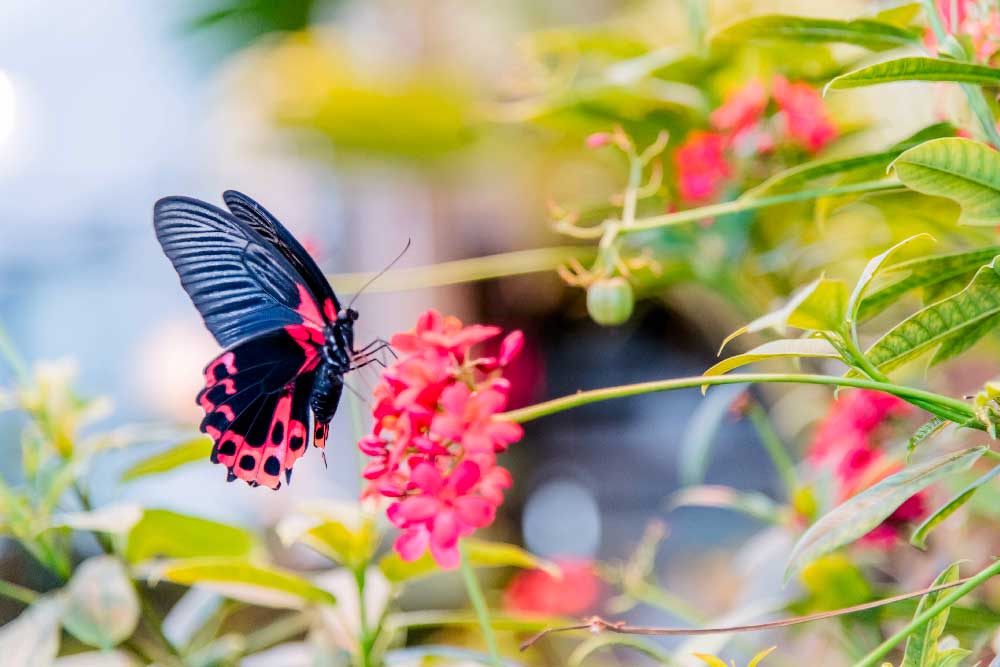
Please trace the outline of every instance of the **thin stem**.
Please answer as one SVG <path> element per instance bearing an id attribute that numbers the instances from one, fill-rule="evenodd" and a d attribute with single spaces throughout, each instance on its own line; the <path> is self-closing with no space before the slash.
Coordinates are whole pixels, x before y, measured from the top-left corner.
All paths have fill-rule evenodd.
<path id="1" fill-rule="evenodd" d="M 781 479 L 786 490 L 787 497 L 792 497 L 798 485 L 794 461 L 785 448 L 779 436 L 775 430 L 767 413 L 760 404 L 753 402 L 747 410 L 747 415 Z"/>
<path id="2" fill-rule="evenodd" d="M 360 635 L 359 640 L 359 646 L 361 662 L 361 667 L 371 667 L 372 648 L 374 644 L 375 637 L 370 630 L 367 617 L 367 607 L 365 598 L 366 578 L 366 573 L 365 566 L 362 565 L 354 569 L 354 576 L 358 592 L 359 628 Z"/>
<path id="3" fill-rule="evenodd" d="M 997 560 L 950 593 L 911 620 L 905 627 L 891 636 L 852 667 L 873 667 L 877 664 L 892 650 L 912 633 L 919 630 L 937 615 L 957 602 L 963 597 L 992 577 L 1000 573 L 1000 560 Z"/>
<path id="4" fill-rule="evenodd" d="M 503 661 L 498 648 L 494 632 L 492 627 L 488 608 L 478 581 L 469 561 L 464 545 L 460 543 L 461 559 L 461 572 L 469 598 L 474 608 L 480 628 L 484 638 L 491 661 L 492 667 L 503 667 Z"/>
<path id="5" fill-rule="evenodd" d="M 595 256 L 594 248 L 577 246 L 561 246 L 517 251 L 467 259 L 446 262 L 425 266 L 391 270 L 365 290 L 369 293 L 403 291 L 554 270 L 571 258 L 587 262 Z M 338 290 L 351 294 L 376 274 L 367 272 L 359 273 L 336 274 L 329 276 L 331 284 Z"/>
<path id="6" fill-rule="evenodd" d="M 938 394 L 905 386 L 862 378 L 805 374 L 731 374 L 722 376 L 697 376 L 624 385 L 580 392 L 504 413 L 501 417 L 517 422 L 524 422 L 595 402 L 656 392 L 715 385 L 750 383 L 784 383 L 841 386 L 872 389 L 891 394 L 915 404 L 919 402 L 948 413 L 943 417 L 962 426 L 986 430 L 977 420 L 971 407 L 962 401 Z"/>
<path id="7" fill-rule="evenodd" d="M 621 229 L 619 233 L 628 233 L 666 227 L 724 215 L 824 197 L 845 194 L 893 190 L 901 187 L 898 182 L 888 181 L 876 181 L 819 189 L 806 190 L 763 198 L 741 198 L 736 200 L 638 220 L 626 228 Z"/>
<path id="8" fill-rule="evenodd" d="M 41 595 L 37 592 L 22 586 L 4 580 L 0 580 L 0 596 L 20 602 L 25 605 L 30 605 L 37 600 Z"/>

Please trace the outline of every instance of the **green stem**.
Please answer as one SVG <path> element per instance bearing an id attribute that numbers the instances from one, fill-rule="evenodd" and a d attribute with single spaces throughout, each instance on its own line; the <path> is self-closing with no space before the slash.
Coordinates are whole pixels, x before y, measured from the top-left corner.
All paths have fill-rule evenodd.
<path id="1" fill-rule="evenodd" d="M 362 565 L 354 569 L 354 576 L 358 593 L 359 625 L 359 646 L 361 662 L 361 667 L 371 667 L 372 648 L 374 644 L 375 638 L 369 627 L 367 616 L 367 607 L 365 598 L 366 578 L 366 573 L 365 566 Z"/>
<path id="2" fill-rule="evenodd" d="M 40 594 L 28 588 L 4 580 L 0 580 L 0 596 L 20 602 L 25 605 L 30 605 L 40 597 Z"/>
<path id="3" fill-rule="evenodd" d="M 962 401 L 938 394 L 905 386 L 862 378 L 805 374 L 732 374 L 721 376 L 698 376 L 631 384 L 580 392 L 504 413 L 502 417 L 517 422 L 524 422 L 595 402 L 656 392 L 715 385 L 750 383 L 784 383 L 841 386 L 872 389 L 891 394 L 915 404 L 919 402 L 948 413 L 943 417 L 963 426 L 985 430 L 984 426 L 979 424 L 971 407 Z"/>
<path id="4" fill-rule="evenodd" d="M 426 266 L 397 269 L 388 272 L 368 288 L 367 292 L 384 292 L 401 291 L 448 285 L 553 270 L 572 258 L 586 262 L 594 257 L 596 251 L 592 247 L 576 246 L 562 246 L 526 250 L 446 262 Z M 328 276 L 334 288 L 347 293 L 354 293 L 372 277 L 375 273 L 348 273 Z"/>
<path id="5" fill-rule="evenodd" d="M 628 233 L 666 227 L 724 215 L 824 197 L 845 194 L 893 190 L 901 187 L 898 182 L 888 181 L 876 181 L 819 189 L 806 190 L 763 198 L 742 198 L 731 201 L 668 214 L 640 219 L 627 227 L 620 229 L 618 233 Z"/>
<path id="6" fill-rule="evenodd" d="M 853 665 L 853 667 L 875 667 L 891 651 L 912 633 L 919 630 L 940 613 L 954 604 L 967 594 L 995 575 L 1000 574 L 1000 559 L 992 564 L 942 598 L 936 603 L 915 617 L 902 629 L 891 636 L 862 659 Z"/>
<path id="7" fill-rule="evenodd" d="M 465 547 L 460 542 L 461 560 L 461 572 L 470 601 L 474 608 L 480 628 L 484 638 L 491 661 L 492 667 L 503 667 L 503 662 L 497 644 L 495 635 L 492 627 L 488 608 L 478 581 L 472 568 Z"/>
<path id="8" fill-rule="evenodd" d="M 785 448 L 765 411 L 758 403 L 754 402 L 750 406 L 747 412 L 747 416 L 754 427 L 761 442 L 769 456 L 785 487 L 788 499 L 792 497 L 798 485 L 794 461 Z"/>

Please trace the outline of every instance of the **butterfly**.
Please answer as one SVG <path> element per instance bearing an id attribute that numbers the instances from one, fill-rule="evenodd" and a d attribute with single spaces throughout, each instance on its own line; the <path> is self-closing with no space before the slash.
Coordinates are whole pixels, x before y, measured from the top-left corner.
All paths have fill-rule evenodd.
<path id="1" fill-rule="evenodd" d="M 380 339 L 357 351 L 354 346 L 354 326 L 359 312 L 342 307 L 328 281 L 305 249 L 274 216 L 247 195 L 231 190 L 222 195 L 228 211 L 193 198 L 174 196 L 158 200 L 154 207 L 154 226 L 157 238 L 207 327 L 224 351 L 204 369 L 204 386 L 196 400 L 206 412 L 200 428 L 214 441 L 210 460 L 228 467 L 228 482 L 239 478 L 252 485 L 280 489 L 282 475 L 290 483 L 293 465 L 305 452 L 309 443 L 323 450 L 344 386 L 344 375 L 374 360 L 374 354 L 387 345 Z"/>

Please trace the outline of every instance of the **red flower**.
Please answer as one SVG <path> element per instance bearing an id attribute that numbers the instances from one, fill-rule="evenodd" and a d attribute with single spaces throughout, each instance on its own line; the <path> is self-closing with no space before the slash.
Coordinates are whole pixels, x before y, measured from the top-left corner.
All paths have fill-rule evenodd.
<path id="1" fill-rule="evenodd" d="M 562 578 L 557 578 L 542 570 L 528 570 L 520 572 L 510 581 L 504 593 L 504 606 L 509 612 L 516 613 L 552 616 L 579 616 L 593 609 L 600 595 L 602 587 L 591 562 L 583 560 L 559 560 L 558 564 L 562 573 Z"/>
<path id="2" fill-rule="evenodd" d="M 713 128 L 721 132 L 728 132 L 739 134 L 751 128 L 760 121 L 768 102 L 768 94 L 763 83 L 756 79 L 750 81 L 729 96 L 724 104 L 713 111 L 710 116 L 710 121 Z"/>
<path id="3" fill-rule="evenodd" d="M 731 176 L 732 170 L 725 156 L 726 139 L 723 135 L 698 130 L 690 133 L 683 145 L 678 148 L 674 155 L 675 164 L 679 180 L 678 185 L 682 198 L 691 202 L 703 201 L 712 197 L 716 194 L 725 180 Z"/>
<path id="4" fill-rule="evenodd" d="M 359 449 L 372 459 L 362 474 L 369 482 L 364 497 L 384 496 L 395 499 L 386 512 L 391 522 L 402 530 L 393 547 L 405 561 L 415 560 L 428 550 L 443 569 L 459 565 L 458 540 L 491 523 L 511 481 L 510 473 L 496 465 L 495 455 L 522 438 L 521 426 L 497 417 L 506 407 L 510 384 L 502 374 L 523 345 L 523 335 L 515 330 L 502 341 L 498 357 L 472 357 L 472 347 L 499 334 L 500 328 L 479 325 L 463 326 L 459 320 L 431 310 L 423 314 L 411 332 L 395 334 L 391 342 L 401 357 L 383 371 L 382 379 L 374 390 L 373 431 L 358 442 Z"/>
<path id="5" fill-rule="evenodd" d="M 791 83 L 783 77 L 777 75 L 773 81 L 773 94 L 783 120 L 786 134 L 808 151 L 816 153 L 836 137 L 838 133 L 827 111 L 820 95 L 815 89 L 806 83 Z"/>
<path id="6" fill-rule="evenodd" d="M 946 33 L 953 33 L 958 31 L 968 16 L 970 7 L 974 4 L 975 0 L 936 0 L 937 12 Z M 937 41 L 936 36 L 932 28 L 929 26 L 925 29 L 924 42 L 927 48 L 933 53 L 937 52 Z"/>

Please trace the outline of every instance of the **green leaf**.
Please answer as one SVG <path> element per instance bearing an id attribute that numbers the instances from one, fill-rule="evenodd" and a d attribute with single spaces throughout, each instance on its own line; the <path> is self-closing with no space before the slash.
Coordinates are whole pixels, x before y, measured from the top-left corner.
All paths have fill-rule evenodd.
<path id="1" fill-rule="evenodd" d="M 977 269 L 991 262 L 995 257 L 1000 256 L 1000 246 L 992 246 L 980 249 L 921 257 L 888 266 L 882 270 L 882 274 L 909 272 L 907 276 L 878 289 L 861 300 L 858 317 L 862 321 L 878 314 L 909 291 L 922 288 L 925 292 L 925 302 L 935 294 L 934 287 L 956 280 L 969 282 Z"/>
<path id="2" fill-rule="evenodd" d="M 723 342 L 720 351 L 734 338 L 744 333 L 755 332 L 771 328 L 782 331 L 788 326 L 805 330 L 832 331 L 839 329 L 844 320 L 846 311 L 847 293 L 846 286 L 842 281 L 819 278 L 794 294 L 782 308 L 759 318 L 729 335 Z"/>
<path id="3" fill-rule="evenodd" d="M 107 650 L 112 648 L 131 636 L 137 627 L 140 615 L 140 605 L 135 589 L 125 568 L 119 560 L 110 556 L 98 556 L 87 560 L 78 568 L 66 589 L 66 604 L 63 616 L 63 623 L 66 629 L 82 642 L 91 646 Z"/>
<path id="4" fill-rule="evenodd" d="M 268 607 L 298 609 L 309 603 L 336 604 L 336 598 L 329 592 L 318 587 L 294 573 L 270 566 L 256 565 L 239 558 L 194 558 L 163 562 L 148 568 L 148 576 L 152 583 L 163 580 L 187 586 L 200 586 L 213 590 L 233 599 Z"/>
<path id="5" fill-rule="evenodd" d="M 129 533 L 125 556 L 129 562 L 135 563 L 159 556 L 174 558 L 186 558 L 204 556 L 242 557 L 250 555 L 257 545 L 256 536 L 241 528 L 201 518 L 160 509 L 148 509 Z"/>
<path id="6" fill-rule="evenodd" d="M 705 507 L 731 510 L 768 523 L 779 523 L 782 517 L 779 506 L 771 499 L 762 493 L 741 491 L 724 485 L 700 485 L 681 489 L 673 494 L 668 501 L 668 512 L 680 507 Z"/>
<path id="7" fill-rule="evenodd" d="M 918 428 L 918 430 L 908 439 L 906 458 L 908 464 L 910 459 L 917 446 L 926 440 L 934 436 L 950 423 L 946 420 L 940 417 L 933 417 Z"/>
<path id="8" fill-rule="evenodd" d="M 911 81 L 951 82 L 993 86 L 1000 85 L 1000 70 L 981 65 L 957 61 L 923 57 L 906 57 L 879 63 L 846 73 L 831 80 L 824 91 L 854 88 L 892 82 Z"/>
<path id="9" fill-rule="evenodd" d="M 906 150 L 931 139 L 954 136 L 955 128 L 951 123 L 938 123 L 927 127 L 888 149 L 878 152 L 844 158 L 831 158 L 807 162 L 778 173 L 743 194 L 741 199 L 747 198 L 752 199 L 802 189 L 808 182 L 829 176 L 847 173 L 863 169 L 870 169 L 883 173 L 893 161 Z"/>
<path id="10" fill-rule="evenodd" d="M 943 138 L 929 141 L 908 150 L 898 157 L 891 165 L 899 179 L 909 188 L 920 193 L 952 199 L 961 206 L 960 224 L 995 226 L 1000 218 L 1000 154 L 985 144 L 963 138 Z"/>
<path id="11" fill-rule="evenodd" d="M 131 481 L 145 476 L 158 474 L 169 471 L 186 464 L 197 461 L 205 461 L 209 459 L 212 447 L 212 440 L 205 436 L 200 436 L 184 441 L 134 464 L 122 474 L 121 481 Z"/>
<path id="12" fill-rule="evenodd" d="M 930 364 L 940 363 L 969 348 L 997 324 L 1000 319 L 1000 277 L 992 264 L 979 270 L 971 283 L 959 293 L 924 308 L 899 323 L 877 340 L 866 352 L 868 359 L 881 371 L 888 372 L 932 349 L 937 349 Z"/>
<path id="13" fill-rule="evenodd" d="M 124 534 L 129 532 L 143 516 L 143 509 L 136 503 L 117 503 L 104 506 L 85 512 L 69 512 L 53 515 L 50 525 L 54 527 L 67 527 L 75 530 L 95 532 L 103 532 L 111 534 Z"/>
<path id="14" fill-rule="evenodd" d="M 36 602 L 16 618 L 0 628 L 0 651 L 5 667 L 50 667 L 55 659 L 60 646 L 60 617 L 63 605 L 62 599 L 47 597 Z"/>
<path id="15" fill-rule="evenodd" d="M 517 546 L 505 543 L 466 538 L 464 542 L 465 553 L 474 567 L 516 567 L 526 569 L 540 569 L 556 577 L 561 576 L 561 571 L 554 563 L 544 560 Z M 403 561 L 394 550 L 382 558 L 378 564 L 382 572 L 390 582 L 398 583 L 435 574 L 440 571 L 430 554 L 426 553 L 418 560 L 411 562 Z"/>
<path id="16" fill-rule="evenodd" d="M 722 375 L 736 368 L 756 362 L 782 358 L 815 358 L 838 359 L 842 358 L 836 350 L 826 339 L 816 338 L 805 338 L 803 339 L 785 339 L 767 342 L 745 353 L 732 356 L 717 363 L 704 372 L 703 376 L 715 376 Z"/>
<path id="17" fill-rule="evenodd" d="M 698 404 L 686 425 L 678 446 L 678 467 L 682 484 L 687 485 L 701 483 L 704 479 L 708 466 L 710 454 L 721 426 L 726 423 L 730 409 L 734 401 L 746 391 L 746 385 L 724 385 L 719 387 Z"/>
<path id="18" fill-rule="evenodd" d="M 926 549 L 926 540 L 931 531 L 971 499 L 976 492 L 1000 473 L 1000 466 L 997 466 L 974 481 L 923 521 L 914 531 L 911 536 L 910 543 L 914 546 L 921 549 Z"/>
<path id="19" fill-rule="evenodd" d="M 900 249 L 914 241 L 927 239 L 933 241 L 935 240 L 930 234 L 922 233 L 910 237 L 901 241 L 870 260 L 862 272 L 848 301 L 846 318 L 848 322 L 857 322 L 861 301 L 871 283 L 888 259 Z"/>
<path id="20" fill-rule="evenodd" d="M 807 43 L 847 43 L 873 50 L 881 50 L 910 45 L 919 45 L 919 37 L 916 32 L 890 24 L 869 19 L 858 19 L 846 21 L 783 15 L 766 15 L 738 22 L 723 29 L 713 37 L 713 41 L 742 43 L 749 40 L 758 41 L 786 40 Z"/>
<path id="21" fill-rule="evenodd" d="M 937 645 L 946 627 L 949 611 L 946 607 L 944 610 L 907 638 L 906 645 L 901 667 L 937 667 L 939 651 Z M 959 578 L 958 562 L 947 567 L 935 580 L 932 586 L 937 586 L 954 582 Z M 948 591 L 937 591 L 924 595 L 917 607 L 916 616 L 933 606 Z"/>
<path id="22" fill-rule="evenodd" d="M 276 531 L 283 544 L 288 545 L 300 543 L 333 560 L 352 568 L 364 566 L 370 559 L 378 543 L 378 534 L 374 522 L 368 517 L 345 507 L 313 504 L 304 507 L 279 522 Z"/>
<path id="23" fill-rule="evenodd" d="M 845 501 L 813 524 L 798 541 L 790 557 L 786 572 L 786 580 L 797 571 L 817 558 L 857 539 L 866 534 L 887 518 L 901 505 L 912 496 L 938 480 L 967 469 L 986 451 L 987 447 L 977 447 L 959 451 L 919 464 L 911 466 L 882 480 L 873 486 Z"/>

